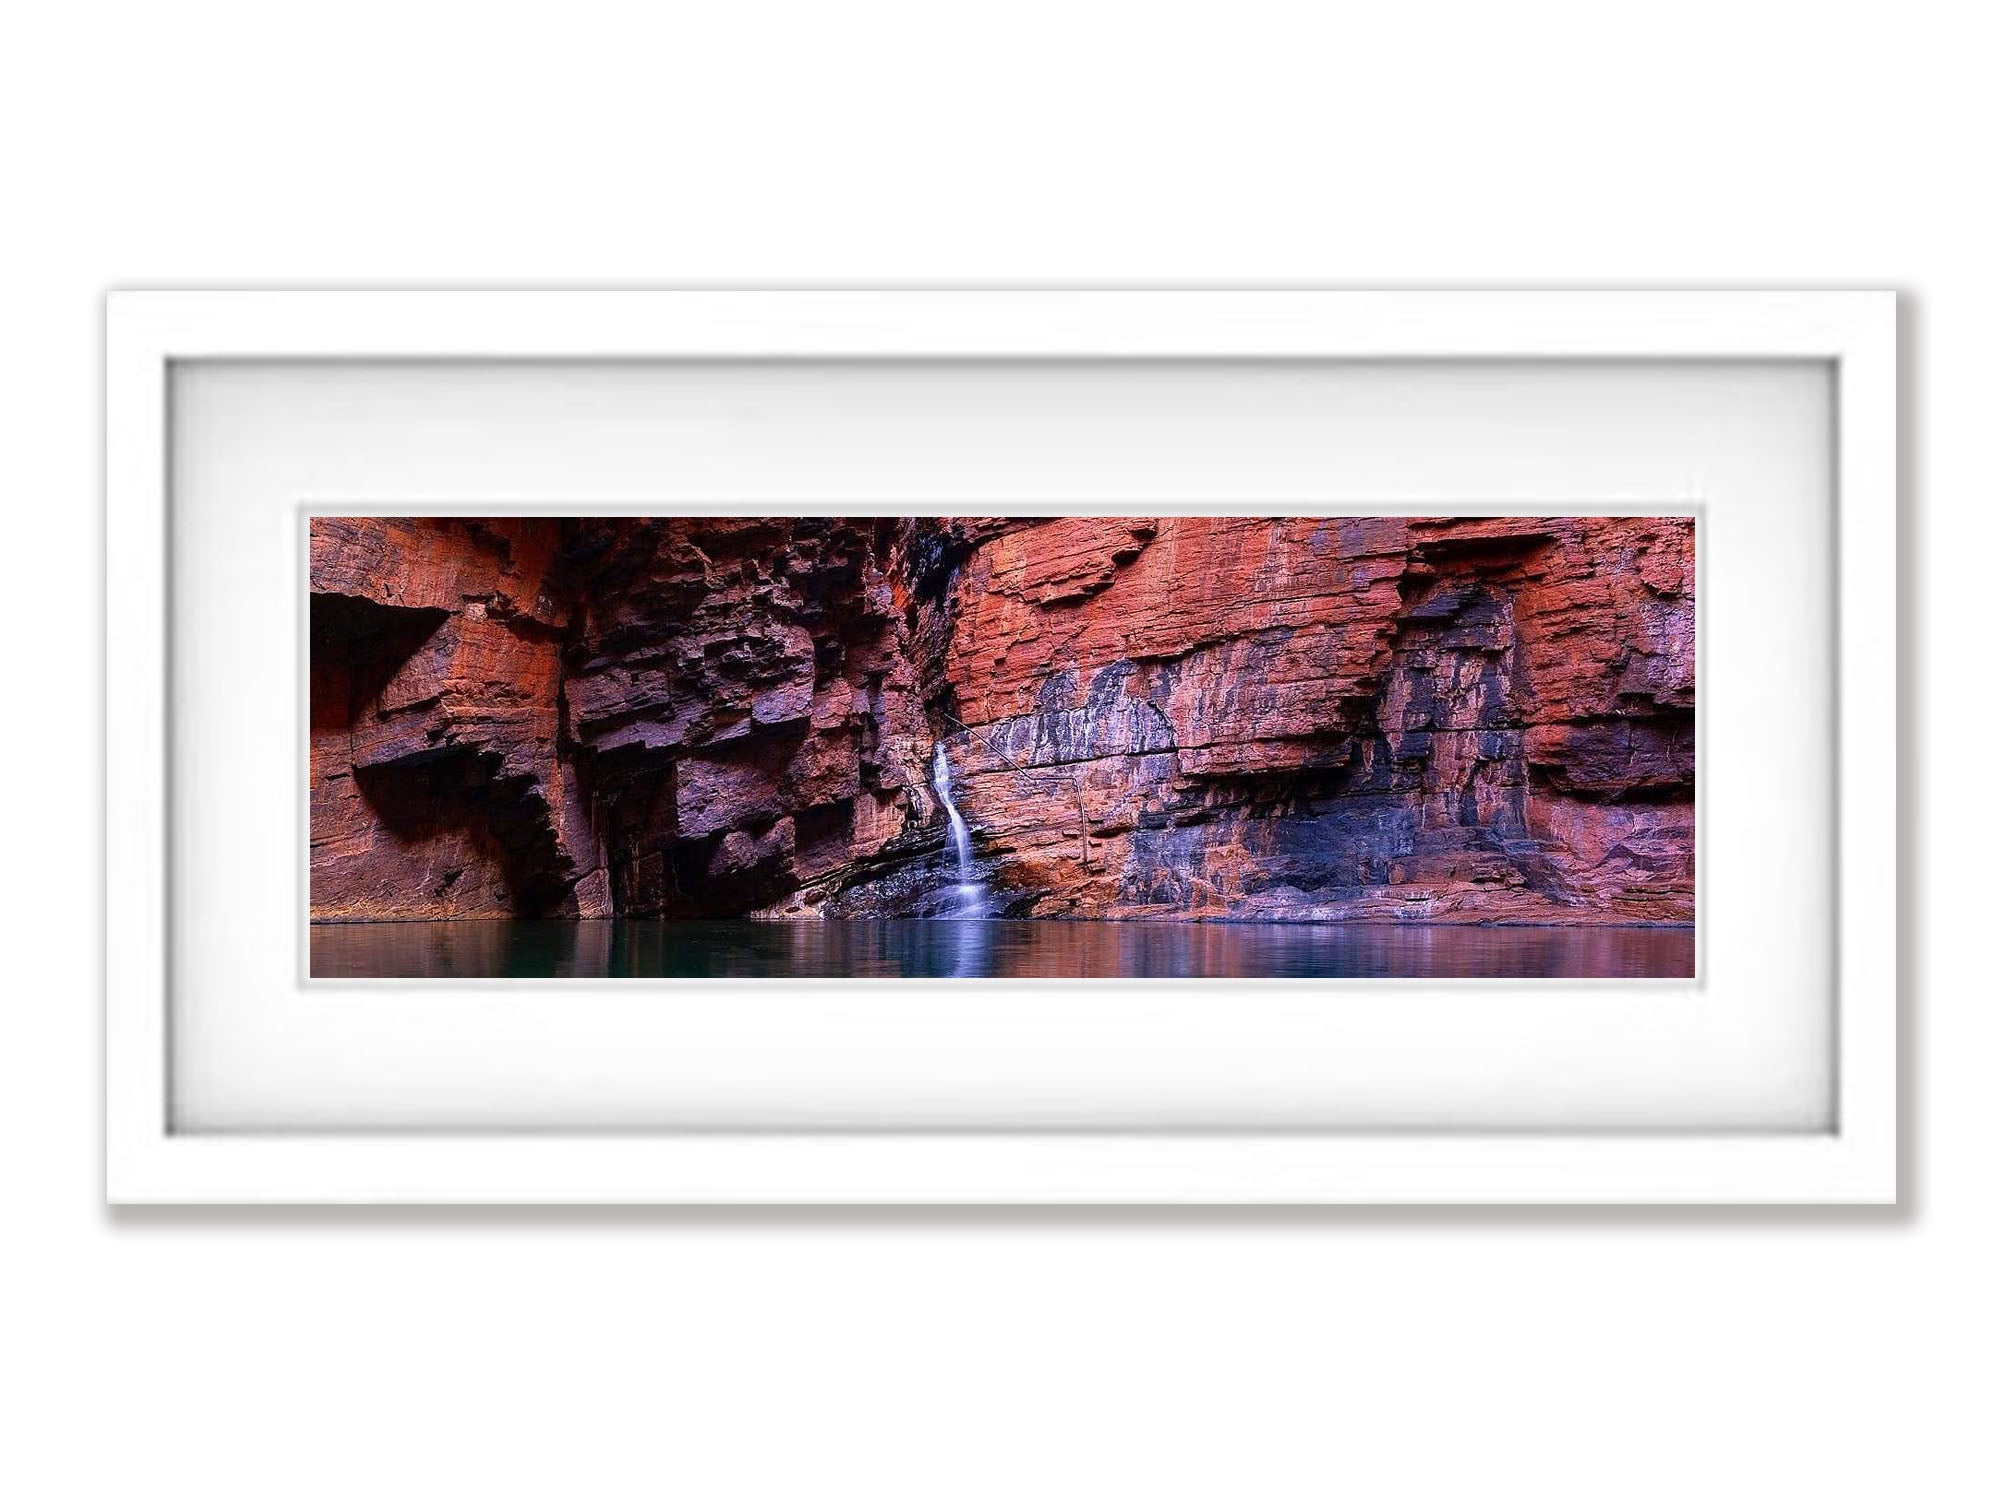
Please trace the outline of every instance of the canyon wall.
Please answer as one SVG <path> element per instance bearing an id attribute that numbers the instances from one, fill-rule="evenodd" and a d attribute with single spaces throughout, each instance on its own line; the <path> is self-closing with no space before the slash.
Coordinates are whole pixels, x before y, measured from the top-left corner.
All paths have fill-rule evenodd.
<path id="1" fill-rule="evenodd" d="M 955 880 L 929 758 L 943 742 L 994 914 L 1051 917 L 1579 922 L 1691 922 L 1694 861 L 1694 534 L 1688 518 L 1092 518 L 317 519 L 312 526 L 312 907 L 316 920 L 478 916 L 903 916 L 943 912 Z"/>

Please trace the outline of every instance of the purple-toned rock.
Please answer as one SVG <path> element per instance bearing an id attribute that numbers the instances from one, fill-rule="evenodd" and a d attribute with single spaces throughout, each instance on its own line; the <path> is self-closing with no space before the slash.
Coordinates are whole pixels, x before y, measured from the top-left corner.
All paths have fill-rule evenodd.
<path id="1" fill-rule="evenodd" d="M 1684 518 L 1229 518 L 318 519 L 312 524 L 312 905 L 316 919 L 550 915 L 890 914 L 924 911 L 954 873 L 928 765 L 943 741 L 984 880 L 1007 911 L 1039 916 L 1448 921 L 1690 921 L 1694 910 L 1694 523 Z"/>

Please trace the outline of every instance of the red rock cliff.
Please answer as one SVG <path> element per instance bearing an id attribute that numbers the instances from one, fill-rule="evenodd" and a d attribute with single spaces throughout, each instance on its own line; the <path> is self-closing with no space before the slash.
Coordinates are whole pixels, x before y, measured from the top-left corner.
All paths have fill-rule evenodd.
<path id="1" fill-rule="evenodd" d="M 313 911 L 316 919 L 493 915 L 918 914 L 936 909 L 948 858 L 928 761 L 940 737 L 998 910 L 1040 916 L 1581 921 L 1692 921 L 1694 816 L 1694 557 L 1689 519 L 1154 518 L 1012 519 L 316 520 L 312 536 Z"/>

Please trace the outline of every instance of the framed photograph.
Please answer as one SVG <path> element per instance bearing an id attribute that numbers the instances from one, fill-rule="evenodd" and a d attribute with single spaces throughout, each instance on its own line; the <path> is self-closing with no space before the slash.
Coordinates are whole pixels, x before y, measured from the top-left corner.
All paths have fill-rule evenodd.
<path id="1" fill-rule="evenodd" d="M 1894 700 L 1895 300 L 1889 293 L 746 292 L 119 293 L 107 311 L 110 826 L 107 1193 L 117 1203 L 1893 1203 L 1896 1189 Z"/>

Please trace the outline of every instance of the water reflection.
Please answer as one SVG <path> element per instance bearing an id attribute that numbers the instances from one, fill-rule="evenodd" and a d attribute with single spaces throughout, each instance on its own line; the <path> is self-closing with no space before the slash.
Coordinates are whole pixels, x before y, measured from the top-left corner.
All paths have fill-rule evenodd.
<path id="1" fill-rule="evenodd" d="M 1530 978 L 1692 977 L 1696 963 L 1693 928 L 1493 927 L 1398 925 L 1209 924 L 962 920 L 788 922 L 494 921 L 315 925 L 310 932 L 311 974 L 319 978 L 774 978 Z"/>

